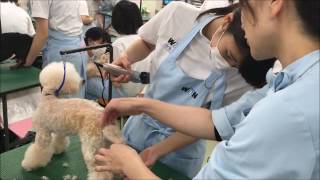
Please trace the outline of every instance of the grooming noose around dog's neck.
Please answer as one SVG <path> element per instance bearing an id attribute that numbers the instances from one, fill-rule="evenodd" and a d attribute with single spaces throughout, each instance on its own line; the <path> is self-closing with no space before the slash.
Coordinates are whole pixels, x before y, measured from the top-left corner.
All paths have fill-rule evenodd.
<path id="1" fill-rule="evenodd" d="M 63 61 L 63 66 L 64 70 L 63 79 L 59 87 L 55 92 L 55 96 L 58 97 L 61 90 L 65 82 L 66 76 L 66 61 Z"/>

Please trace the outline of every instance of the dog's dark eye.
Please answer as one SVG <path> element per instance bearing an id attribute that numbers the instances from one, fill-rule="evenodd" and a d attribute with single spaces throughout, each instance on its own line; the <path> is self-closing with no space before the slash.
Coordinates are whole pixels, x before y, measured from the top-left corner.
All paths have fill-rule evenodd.
<path id="1" fill-rule="evenodd" d="M 86 81 L 84 80 L 82 80 L 82 84 L 85 84 Z"/>

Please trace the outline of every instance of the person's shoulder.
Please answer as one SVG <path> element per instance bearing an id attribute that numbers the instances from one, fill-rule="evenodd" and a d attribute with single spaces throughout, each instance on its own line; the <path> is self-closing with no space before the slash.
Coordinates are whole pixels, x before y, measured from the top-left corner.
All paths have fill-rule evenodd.
<path id="1" fill-rule="evenodd" d="M 195 6 L 192 5 L 181 1 L 174 1 L 170 3 L 166 6 L 164 7 L 167 8 L 182 9 L 180 8 L 187 9 L 197 11 L 201 10 L 200 9 L 195 7 Z"/>
<path id="2" fill-rule="evenodd" d="M 200 9 L 193 6 L 183 2 L 175 1 L 170 3 L 162 10 L 164 11 L 160 14 L 162 14 L 164 18 L 162 20 L 162 26 L 166 31 L 166 33 L 171 32 L 182 34 L 190 30 L 190 29 L 193 25 L 194 24 L 197 17 L 200 13 Z"/>
<path id="3" fill-rule="evenodd" d="M 128 35 L 122 36 L 116 39 L 112 44 L 114 46 L 120 45 L 121 44 L 129 44 L 138 39 L 139 37 L 139 35 L 135 34 L 131 35 Z"/>
<path id="4" fill-rule="evenodd" d="M 191 14 L 193 13 L 198 14 L 200 13 L 200 9 L 195 7 L 195 6 L 192 5 L 184 2 L 178 1 L 174 1 L 170 3 L 164 8 L 173 12 L 174 12 L 175 15 L 180 14 L 186 15 Z"/>
<path id="5" fill-rule="evenodd" d="M 293 95 L 297 96 L 296 99 L 300 99 L 302 100 L 311 96 L 317 97 L 316 96 L 320 97 L 319 96 L 319 81 L 320 77 L 319 66 L 319 62 L 316 62 L 318 63 L 311 67 L 300 75 L 295 82 L 288 86 L 287 88 L 283 89 L 282 96 L 289 96 Z"/>
<path id="6" fill-rule="evenodd" d="M 281 115 L 293 118 L 300 118 L 308 121 L 312 121 L 319 118 L 319 85 L 319 64 L 312 67 L 299 78 L 294 82 L 283 89 L 271 94 L 267 95 L 263 100 L 258 102 L 257 106 L 261 111 L 265 111 L 276 115 L 280 117 Z M 268 114 L 263 114 L 268 116 Z"/>
<path id="7" fill-rule="evenodd" d="M 15 10 L 15 12 L 20 14 L 22 16 L 26 17 L 27 19 L 31 19 L 30 15 L 22 8 L 17 6 Z"/>

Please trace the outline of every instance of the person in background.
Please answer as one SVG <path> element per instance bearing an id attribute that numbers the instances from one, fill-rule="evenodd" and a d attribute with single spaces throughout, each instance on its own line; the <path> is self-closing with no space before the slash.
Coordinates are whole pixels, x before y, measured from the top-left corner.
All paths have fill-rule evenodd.
<path id="1" fill-rule="evenodd" d="M 108 16 L 104 15 L 104 13 L 111 12 L 115 4 L 118 4 L 116 3 L 122 0 L 94 0 L 95 6 L 96 7 L 95 9 L 96 11 L 95 18 L 97 26 L 105 29 L 109 29 L 108 28 L 111 24 L 111 18 Z"/>
<path id="2" fill-rule="evenodd" d="M 101 28 L 99 27 L 92 27 L 85 32 L 84 39 L 86 46 L 90 46 L 97 45 L 105 43 L 111 43 L 111 38 L 109 34 Z M 100 56 L 105 53 L 105 49 L 103 48 L 99 48 L 101 49 L 89 50 L 87 51 L 89 60 L 91 61 L 95 61 L 99 60 Z"/>
<path id="3" fill-rule="evenodd" d="M 320 76 L 319 71 L 320 65 L 320 13 L 320 6 L 319 1 L 309 0 L 302 1 L 298 0 L 240 0 L 242 12 L 241 14 L 242 24 L 253 57 L 259 61 L 273 57 L 278 58 L 283 68 L 280 72 L 275 75 L 269 72 L 267 76 L 268 84 L 261 89 L 246 93 L 237 101 L 230 105 L 216 110 L 212 110 L 169 104 L 155 100 L 139 98 L 130 98 L 114 99 L 106 106 L 103 121 L 106 125 L 121 115 L 125 115 L 145 113 L 176 130 L 195 137 L 210 139 L 221 137 L 223 141 L 218 144 L 212 153 L 208 162 L 193 179 L 290 179 L 294 180 L 307 179 L 320 179 L 319 134 L 319 120 Z M 97 171 L 109 170 L 125 174 L 130 179 L 158 179 L 155 175 L 147 168 L 135 150 L 126 145 L 116 144 L 109 149 L 100 149 L 95 159 L 101 164 L 96 167 Z"/>
<path id="4" fill-rule="evenodd" d="M 18 1 L 14 0 L 1 0 L 0 5 L 0 13 L 1 19 L 0 23 L 1 23 L 0 27 L 1 39 L 0 45 L 1 45 L 0 57 L 0 61 L 3 61 L 7 59 L 14 59 L 17 63 L 9 68 L 14 69 L 22 67 L 25 62 L 26 57 L 31 46 L 33 38 L 35 34 L 35 30 L 30 17 L 26 11 L 16 5 Z"/>
<path id="5" fill-rule="evenodd" d="M 15 33 L 26 34 L 32 37 L 35 35 L 35 30 L 33 26 L 32 21 L 28 13 L 21 8 L 16 5 L 17 1 L 18 0 L 1 0 L 0 4 L 1 24 L 1 30 L 2 34 L 7 33 Z"/>
<path id="6" fill-rule="evenodd" d="M 82 32 L 82 27 L 83 25 L 80 14 L 81 1 L 71 1 L 49 0 L 31 0 L 32 15 L 36 22 L 36 33 L 30 50 L 26 60 L 25 66 L 31 66 L 39 53 L 42 49 L 43 61 L 43 67 L 54 61 L 67 61 L 73 64 L 84 81 L 86 81 L 86 53 L 76 53 L 64 56 L 60 55 L 60 51 L 70 49 L 74 49 L 82 47 L 83 43 Z M 84 97 L 85 93 L 85 85 L 83 85 L 79 93 L 75 97 Z"/>
<path id="7" fill-rule="evenodd" d="M 115 5 L 112 14 L 112 26 L 115 30 L 120 36 L 112 44 L 113 48 L 114 60 L 120 57 L 121 53 L 125 51 L 135 40 L 139 39 L 137 32 L 138 28 L 142 25 L 142 18 L 138 7 L 135 3 L 125 0 L 123 0 Z M 87 86 L 86 98 L 95 100 L 96 99 L 102 98 L 102 90 L 103 94 L 103 97 L 107 99 L 108 97 L 108 80 L 104 80 L 105 87 L 104 92 L 103 90 L 103 86 L 101 82 L 101 78 L 97 76 L 92 78 L 88 79 Z M 115 84 L 113 88 L 113 97 L 135 97 L 141 92 L 145 85 L 144 84 L 128 82 L 128 83 Z M 150 61 L 147 59 L 135 64 L 132 68 L 133 70 L 141 72 L 149 72 L 150 65 Z M 95 44 L 101 44 L 101 38 L 96 37 L 92 42 Z M 93 37 L 93 33 L 89 36 Z M 96 33 L 97 35 L 102 33 Z"/>
<path id="8" fill-rule="evenodd" d="M 90 3 L 84 0 L 83 1 L 79 1 L 81 2 L 79 10 L 80 12 L 81 19 L 83 24 L 82 33 L 83 39 L 85 36 L 85 34 L 87 31 L 89 29 L 96 26 L 94 22 L 94 20 L 93 16 L 90 16 L 89 12 L 88 3 Z"/>
<path id="9" fill-rule="evenodd" d="M 85 97 L 86 99 L 95 100 L 100 99 L 98 98 L 102 96 L 102 90 L 100 94 L 96 93 L 96 95 L 93 93 L 98 91 L 96 89 L 95 84 L 91 83 L 96 81 L 96 82 L 101 89 L 105 86 L 105 90 L 107 93 L 108 89 L 108 80 L 104 80 L 104 82 L 103 83 L 101 77 L 102 77 L 104 72 L 106 72 L 101 68 L 100 67 L 100 72 L 97 67 L 94 63 L 95 62 L 102 63 L 100 64 L 108 63 L 109 59 L 109 54 L 105 54 L 105 48 L 98 48 L 100 49 L 88 50 L 87 53 L 88 60 L 87 69 L 87 82 L 86 93 Z M 88 29 L 85 34 L 85 38 L 84 38 L 86 46 L 90 46 L 97 45 L 105 43 L 111 43 L 111 39 L 110 35 L 101 28 L 99 27 L 93 27 L 89 29 Z M 103 101 L 100 102 L 103 103 Z M 100 73 L 101 70 L 101 75 Z M 114 94 L 116 93 L 115 91 Z"/>
<path id="10" fill-rule="evenodd" d="M 94 19 L 89 15 L 88 4 L 87 6 L 87 1 L 80 1 L 81 4 L 80 5 L 79 12 L 80 10 L 79 14 L 80 12 L 81 19 L 83 23 L 83 24 L 87 26 L 92 24 Z M 85 30 L 84 32 L 86 32 Z"/>
<path id="11" fill-rule="evenodd" d="M 156 99 L 169 103 L 216 109 L 226 104 L 233 102 L 249 89 L 253 87 L 261 87 L 266 83 L 265 74 L 273 64 L 273 59 L 263 62 L 256 62 L 250 54 L 250 50 L 246 42 L 244 33 L 241 27 L 240 12 L 236 4 L 228 7 L 213 9 L 203 12 L 198 8 L 182 2 L 171 2 L 139 29 L 138 35 L 140 36 L 114 63 L 130 70 L 130 65 L 150 55 L 151 59 L 151 84 L 144 96 L 148 99 Z M 123 133 L 126 143 L 138 151 L 147 165 L 151 165 L 158 159 L 163 163 L 191 177 L 195 176 L 202 164 L 205 152 L 205 142 L 179 132 L 159 122 L 146 114 L 139 114 L 128 119 L 123 129 Z M 128 77 L 122 76 L 113 79 L 124 83 Z"/>
<path id="12" fill-rule="evenodd" d="M 29 15 L 31 15 L 30 2 L 30 0 L 17 0 L 18 2 L 17 1 L 18 6 L 25 10 Z"/>

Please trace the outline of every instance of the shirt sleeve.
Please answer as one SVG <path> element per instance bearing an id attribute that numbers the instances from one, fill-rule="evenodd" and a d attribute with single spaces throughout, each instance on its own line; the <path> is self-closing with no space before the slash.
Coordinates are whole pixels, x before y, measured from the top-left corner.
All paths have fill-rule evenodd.
<path id="1" fill-rule="evenodd" d="M 49 3 L 49 0 L 31 0 L 31 1 L 32 17 L 33 17 L 37 18 L 36 17 L 40 18 L 49 19 L 49 12 L 50 6 L 52 2 L 51 0 Z"/>
<path id="2" fill-rule="evenodd" d="M 79 14 L 85 16 L 89 16 L 89 14 L 87 2 L 86 0 L 82 0 L 80 1 Z"/>
<path id="3" fill-rule="evenodd" d="M 35 30 L 31 19 L 28 15 L 27 17 L 28 21 L 28 34 L 32 36 L 35 35 Z"/>
<path id="4" fill-rule="evenodd" d="M 301 179 L 311 179 L 311 175 L 314 170 L 317 159 L 317 155 L 311 135 L 304 120 L 304 116 L 295 105 L 280 98 L 275 96 L 271 98 L 267 97 L 260 101 L 255 105 L 247 116 L 241 123 L 237 125 L 237 129 L 233 136 L 229 140 L 225 140 L 218 144 L 213 152 L 207 165 L 205 165 L 194 179 L 286 179 L 290 179 L 294 180 Z"/>
<path id="5" fill-rule="evenodd" d="M 223 140 L 228 140 L 234 133 L 235 126 L 240 123 L 243 119 L 250 111 L 254 104 L 255 104 L 260 100 L 265 97 L 269 87 L 270 86 L 266 85 L 263 88 L 247 92 L 240 99 L 229 105 L 219 109 L 215 110 L 212 111 L 213 122 L 216 129 Z"/>
<path id="6" fill-rule="evenodd" d="M 159 36 L 158 36 L 160 28 L 162 25 L 162 24 L 171 19 L 171 17 L 173 14 L 178 5 L 178 3 L 176 2 L 172 2 L 166 6 L 153 17 L 141 27 L 140 27 L 138 31 L 138 35 L 144 40 L 149 43 L 155 45 Z"/>
<path id="7" fill-rule="evenodd" d="M 112 42 L 113 50 L 113 56 L 114 60 L 118 59 L 120 57 L 121 53 L 123 53 L 126 49 L 123 43 L 118 40 L 120 39 L 116 40 L 113 44 Z"/>

